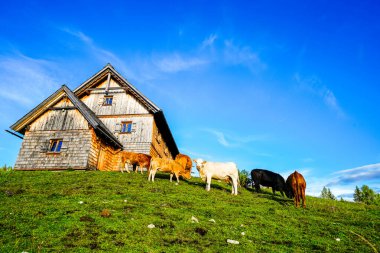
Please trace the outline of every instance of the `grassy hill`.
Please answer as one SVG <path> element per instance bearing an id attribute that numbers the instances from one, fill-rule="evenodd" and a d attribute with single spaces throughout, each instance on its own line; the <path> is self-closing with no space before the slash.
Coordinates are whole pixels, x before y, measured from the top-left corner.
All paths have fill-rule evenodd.
<path id="1" fill-rule="evenodd" d="M 155 183 L 147 182 L 147 175 L 97 171 L 33 172 L 0 172 L 0 252 L 88 252 L 92 251 L 115 252 L 319 252 L 374 252 L 380 248 L 380 208 L 354 203 L 324 200 L 307 196 L 307 209 L 295 209 L 293 202 L 278 195 L 274 196 L 268 191 L 260 194 L 240 188 L 238 196 L 230 196 L 231 186 L 214 180 L 209 193 L 204 190 L 204 183 L 197 178 L 182 182 L 178 185 L 168 182 L 169 175 L 157 175 Z M 238 245 L 226 243 L 228 239 L 239 241 Z M 198 219 L 198 223 L 191 220 L 193 216 Z M 148 228 L 149 224 L 154 224 L 155 228 Z"/>

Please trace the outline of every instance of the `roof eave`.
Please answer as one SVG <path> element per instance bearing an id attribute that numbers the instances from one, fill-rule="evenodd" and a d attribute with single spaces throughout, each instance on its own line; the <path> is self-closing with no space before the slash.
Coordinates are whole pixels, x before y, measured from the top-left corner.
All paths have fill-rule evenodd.
<path id="1" fill-rule="evenodd" d="M 176 144 L 173 136 L 171 132 L 168 124 L 162 110 L 161 110 L 154 114 L 154 115 L 157 126 L 158 127 L 166 142 L 169 150 L 172 155 L 172 156 L 174 159 L 178 153 L 179 155 L 179 150 Z"/>

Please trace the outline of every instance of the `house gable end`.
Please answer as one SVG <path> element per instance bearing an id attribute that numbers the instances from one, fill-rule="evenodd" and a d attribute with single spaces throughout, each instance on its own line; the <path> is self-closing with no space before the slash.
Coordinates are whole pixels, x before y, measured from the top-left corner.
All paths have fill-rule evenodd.
<path id="1" fill-rule="evenodd" d="M 98 83 L 94 83 L 93 88 L 88 88 L 86 92 L 80 97 L 81 101 L 87 105 L 96 115 L 115 115 L 138 114 L 148 114 L 152 113 L 150 109 L 137 98 L 126 90 L 125 87 L 116 80 L 110 76 L 110 80 L 106 79 Z"/>
<path id="2" fill-rule="evenodd" d="M 64 99 L 72 104 L 71 108 L 75 108 L 98 133 L 107 139 L 117 147 L 121 149 L 122 145 L 118 140 L 87 106 L 81 101 L 75 95 L 66 85 L 62 85 L 62 87 L 55 92 L 27 114 L 10 127 L 11 129 L 22 134 L 24 134 L 26 130 L 30 128 L 30 124 L 31 124 L 43 114 L 48 110 L 55 110 L 53 105 L 62 105 L 61 99 Z M 61 110 L 70 109 L 70 105 L 65 107 L 60 108 L 56 106 L 56 108 Z M 47 126 L 47 128 L 52 127 L 57 127 L 55 126 Z"/>
<path id="3" fill-rule="evenodd" d="M 99 90 L 107 93 L 114 89 L 119 89 L 119 85 L 121 90 L 125 91 L 132 96 L 151 113 L 155 113 L 161 110 L 160 108 L 147 98 L 123 77 L 108 63 L 105 67 L 74 90 L 74 92 L 77 96 L 81 98 L 90 92 Z"/>

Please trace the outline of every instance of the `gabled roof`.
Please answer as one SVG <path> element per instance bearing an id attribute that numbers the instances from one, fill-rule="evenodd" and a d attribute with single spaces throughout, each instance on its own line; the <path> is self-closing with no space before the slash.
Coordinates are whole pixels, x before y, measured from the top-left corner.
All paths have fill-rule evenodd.
<path id="1" fill-rule="evenodd" d="M 66 95 L 70 100 L 74 106 L 83 116 L 94 129 L 97 133 L 109 140 L 113 145 L 121 149 L 123 146 L 118 140 L 102 122 L 99 118 L 96 117 L 95 113 L 82 102 L 66 85 L 61 85 L 63 86 L 46 99 L 14 124 L 10 128 L 15 131 L 21 134 L 24 134 L 26 126 L 33 122 L 36 119 Z"/>
<path id="2" fill-rule="evenodd" d="M 108 74 L 110 74 L 112 78 L 118 82 L 125 90 L 131 94 L 151 112 L 154 113 L 160 111 L 160 108 L 157 106 L 140 92 L 122 76 L 114 69 L 112 65 L 108 63 L 106 66 L 74 90 L 74 93 L 79 97 L 86 92 L 86 88 L 87 89 L 98 83 L 103 80 L 107 79 Z"/>
<path id="3" fill-rule="evenodd" d="M 86 93 L 86 90 L 103 81 L 107 79 L 108 75 L 115 80 L 128 92 L 132 95 L 142 104 L 147 108 L 149 112 L 153 114 L 155 119 L 156 124 L 164 139 L 173 157 L 175 157 L 179 152 L 178 148 L 173 137 L 162 110 L 139 91 L 130 83 L 114 69 L 112 65 L 108 63 L 106 66 L 74 90 L 73 92 L 79 97 Z"/>

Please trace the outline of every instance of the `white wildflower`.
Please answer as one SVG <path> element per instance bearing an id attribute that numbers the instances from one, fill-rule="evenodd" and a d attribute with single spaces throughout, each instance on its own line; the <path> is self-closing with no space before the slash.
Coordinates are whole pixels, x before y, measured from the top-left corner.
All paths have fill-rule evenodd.
<path id="1" fill-rule="evenodd" d="M 216 221 L 214 219 L 210 219 L 209 221 L 215 223 Z"/>
<path id="2" fill-rule="evenodd" d="M 155 228 L 155 225 L 153 224 L 149 224 L 147 227 L 151 229 Z"/>
<path id="3" fill-rule="evenodd" d="M 244 236 L 245 234 L 245 232 L 242 232 L 241 235 Z"/>
<path id="4" fill-rule="evenodd" d="M 80 204 L 81 204 L 85 203 L 82 201 L 77 202 Z"/>
<path id="5" fill-rule="evenodd" d="M 338 243 L 341 239 L 340 238 L 336 238 L 336 240 Z"/>

